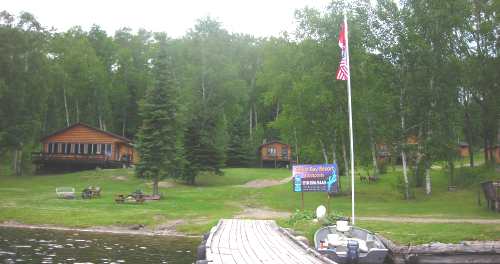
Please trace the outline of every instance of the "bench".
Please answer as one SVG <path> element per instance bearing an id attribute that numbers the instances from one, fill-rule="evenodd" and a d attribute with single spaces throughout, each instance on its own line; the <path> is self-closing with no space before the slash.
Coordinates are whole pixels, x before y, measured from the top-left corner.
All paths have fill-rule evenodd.
<path id="1" fill-rule="evenodd" d="M 74 199 L 75 197 L 75 188 L 71 187 L 59 187 L 57 188 L 56 189 L 56 194 L 58 198 L 67 199 Z"/>

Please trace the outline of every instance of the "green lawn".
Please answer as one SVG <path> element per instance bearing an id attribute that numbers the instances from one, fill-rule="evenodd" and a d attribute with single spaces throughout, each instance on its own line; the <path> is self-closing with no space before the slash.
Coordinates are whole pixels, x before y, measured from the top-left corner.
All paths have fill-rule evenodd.
<path id="1" fill-rule="evenodd" d="M 98 170 L 64 174 L 15 177 L 11 176 L 0 176 L 0 222 L 10 220 L 31 224 L 47 224 L 80 227 L 143 224 L 153 227 L 171 220 L 182 219 L 184 223 L 177 227 L 179 231 L 194 234 L 204 233 L 221 218 L 229 218 L 241 212 L 244 207 L 263 207 L 292 212 L 299 208 L 301 203 L 300 195 L 291 191 L 291 183 L 260 189 L 236 186 L 257 179 L 282 179 L 291 175 L 290 171 L 285 169 L 256 169 L 225 169 L 222 176 L 203 174 L 197 181 L 197 186 L 188 186 L 180 182 L 171 181 L 175 186 L 159 189 L 166 197 L 158 202 L 148 202 L 142 205 L 127 204 L 119 205 L 115 204 L 113 198 L 116 193 L 129 193 L 137 189 L 148 191 L 152 188 L 147 182 L 134 177 L 133 170 L 122 169 L 110 170 Z M 447 177 L 440 171 L 433 171 L 433 194 L 427 197 L 422 190 L 416 191 L 416 199 L 405 202 L 397 190 L 397 179 L 400 172 L 396 170 L 382 176 L 378 182 L 372 184 L 356 183 L 356 211 L 358 216 L 410 216 L 442 218 L 472 218 L 499 219 L 500 215 L 486 210 L 483 198 L 483 207 L 477 206 L 478 182 L 485 178 L 500 178 L 500 174 L 493 170 L 478 169 L 462 173 L 461 177 L 473 177 L 455 192 L 447 192 Z M 469 239 L 500 239 L 500 227 L 496 225 L 450 224 L 398 224 L 379 222 L 359 222 L 361 226 L 379 232 L 400 243 L 418 243 L 434 241 L 451 242 Z M 79 191 L 88 185 L 97 185 L 103 187 L 102 199 L 86 200 L 60 200 L 55 197 L 55 188 L 62 186 L 74 187 Z M 333 197 L 330 201 L 330 208 L 339 214 L 350 215 L 350 195 Z M 313 210 L 316 206 L 328 202 L 324 193 L 305 193 L 305 210 Z M 309 236 L 317 226 L 310 223 L 302 223 L 293 227 Z M 346 177 L 342 177 L 343 186 L 348 187 Z M 280 224 L 287 225 L 286 221 L 280 221 Z"/>

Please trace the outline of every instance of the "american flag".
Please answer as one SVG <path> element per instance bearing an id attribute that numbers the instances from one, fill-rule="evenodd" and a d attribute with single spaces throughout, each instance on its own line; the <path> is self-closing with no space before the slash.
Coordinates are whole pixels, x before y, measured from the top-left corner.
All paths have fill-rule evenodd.
<path id="1" fill-rule="evenodd" d="M 341 28 L 339 36 L 339 42 L 338 42 L 341 49 L 341 59 L 339 67 L 337 70 L 336 77 L 337 80 L 348 80 L 349 76 L 349 66 L 347 60 L 347 47 L 346 42 L 345 33 L 347 29 L 347 23 L 346 23 L 341 26 Z"/>

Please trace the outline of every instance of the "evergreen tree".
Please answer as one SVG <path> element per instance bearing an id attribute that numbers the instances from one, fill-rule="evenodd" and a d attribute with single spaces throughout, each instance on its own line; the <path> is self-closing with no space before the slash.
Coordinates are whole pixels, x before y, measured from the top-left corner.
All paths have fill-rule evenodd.
<path id="1" fill-rule="evenodd" d="M 249 166 L 252 158 L 254 154 L 251 150 L 248 133 L 246 126 L 245 119 L 241 118 L 233 123 L 229 130 L 229 135 L 230 135 L 226 153 L 227 153 L 227 158 L 226 165 L 232 167 L 244 167 Z"/>
<path id="2" fill-rule="evenodd" d="M 147 90 L 145 98 L 141 105 L 141 109 L 140 114 L 143 119 L 138 138 L 138 149 L 141 159 L 136 168 L 136 172 L 139 177 L 153 180 L 153 194 L 158 194 L 158 180 L 170 177 L 174 177 L 178 175 L 181 153 L 180 147 L 178 144 L 177 106 L 177 84 L 174 77 L 171 60 L 167 52 L 166 43 L 166 37 L 161 37 L 159 45 L 159 51 L 154 64 L 155 85 Z"/>
<path id="3" fill-rule="evenodd" d="M 190 184 L 195 184 L 195 179 L 200 171 L 207 171 L 214 172 L 217 174 L 221 173 L 221 169 L 224 165 L 224 150 L 220 142 L 222 137 L 219 133 L 222 131 L 220 121 L 213 116 L 211 116 L 198 112 L 188 125 L 184 143 L 186 155 L 187 165 L 184 175 L 185 180 Z"/>

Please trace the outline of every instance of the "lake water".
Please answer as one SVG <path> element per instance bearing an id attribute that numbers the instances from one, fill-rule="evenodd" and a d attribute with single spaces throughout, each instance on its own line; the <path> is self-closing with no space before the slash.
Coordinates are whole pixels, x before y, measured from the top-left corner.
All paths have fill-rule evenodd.
<path id="1" fill-rule="evenodd" d="M 0 227 L 0 263 L 4 264 L 19 263 L 79 263 L 83 264 L 98 263 L 132 263 L 137 264 L 142 263 L 147 264 L 152 263 L 156 264 L 163 263 L 194 263 L 196 256 L 196 248 L 202 239 L 177 237 L 151 236 L 140 236 L 94 233 L 36 230 Z"/>

